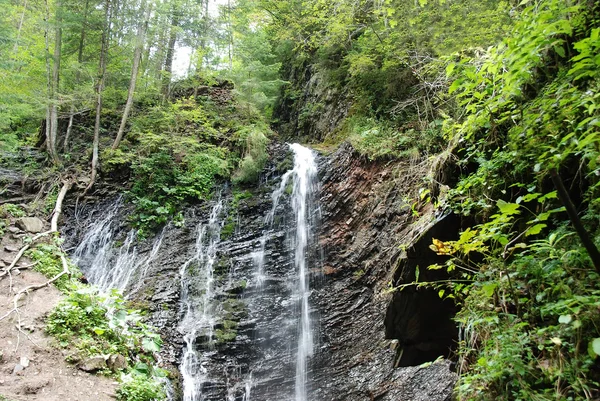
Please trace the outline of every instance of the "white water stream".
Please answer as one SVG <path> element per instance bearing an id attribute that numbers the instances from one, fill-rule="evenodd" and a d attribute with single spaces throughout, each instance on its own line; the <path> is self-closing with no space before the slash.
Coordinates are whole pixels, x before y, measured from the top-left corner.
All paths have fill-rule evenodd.
<path id="1" fill-rule="evenodd" d="M 309 305 L 310 290 L 309 285 L 309 270 L 306 253 L 307 247 L 311 233 L 309 212 L 311 198 L 316 185 L 317 173 L 317 166 L 313 152 L 309 149 L 297 144 L 292 144 L 291 148 L 294 153 L 294 180 L 292 196 L 292 205 L 296 220 L 296 230 L 294 248 L 294 258 L 298 279 L 298 295 L 300 306 L 300 318 L 298 334 L 298 345 L 296 366 L 295 401 L 307 401 L 307 359 L 313 355 L 313 338 L 311 328 Z"/>
<path id="2" fill-rule="evenodd" d="M 157 258 L 163 240 L 166 226 L 154 240 L 152 250 L 144 255 L 139 255 L 137 250 L 135 230 L 131 230 L 122 244 L 114 238 L 118 228 L 116 222 L 117 215 L 122 203 L 119 198 L 111 207 L 103 219 L 94 223 L 84 236 L 82 240 L 73 253 L 73 261 L 80 266 L 85 273 L 88 281 L 100 288 L 101 291 L 107 291 L 111 289 L 118 289 L 128 295 L 126 291 L 135 280 L 137 283 L 136 290 L 140 288 L 148 273 L 151 263 Z"/>
<path id="3" fill-rule="evenodd" d="M 180 371 L 183 379 L 183 401 L 201 401 L 201 385 L 206 377 L 206 371 L 202 364 L 202 356 L 196 349 L 196 340 L 200 335 L 210 344 L 212 339 L 215 320 L 211 303 L 213 296 L 214 271 L 217 247 L 220 241 L 221 230 L 224 222 L 220 215 L 224 204 L 220 200 L 213 206 L 208 223 L 200 223 L 197 227 L 197 234 L 194 255 L 183 264 L 180 270 L 181 284 L 181 303 L 184 315 L 183 319 L 180 324 L 180 330 L 184 335 L 185 346 L 180 367 Z"/>

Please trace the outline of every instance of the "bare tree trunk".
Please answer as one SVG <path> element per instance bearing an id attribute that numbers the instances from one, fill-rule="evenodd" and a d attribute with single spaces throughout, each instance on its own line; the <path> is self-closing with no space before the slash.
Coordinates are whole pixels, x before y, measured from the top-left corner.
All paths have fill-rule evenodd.
<path id="1" fill-rule="evenodd" d="M 100 125 L 102 105 L 102 99 L 104 87 L 106 67 L 106 62 L 108 47 L 108 30 L 110 27 L 110 0 L 105 0 L 105 23 L 102 31 L 101 42 L 101 48 L 99 64 L 99 73 L 96 91 L 96 116 L 94 130 L 93 149 L 91 167 L 91 174 L 90 181 L 82 196 L 86 194 L 91 189 L 95 182 L 99 163 L 99 145 Z"/>
<path id="2" fill-rule="evenodd" d="M 231 71 L 233 67 L 233 34 L 232 19 L 232 15 L 231 0 L 227 0 L 228 20 L 228 50 L 229 66 L 229 70 Z"/>
<path id="3" fill-rule="evenodd" d="M 68 152 L 68 144 L 70 136 L 72 129 L 75 112 L 75 111 L 74 107 L 71 107 L 68 125 L 67 128 L 63 144 L 63 151 L 64 153 Z"/>
<path id="4" fill-rule="evenodd" d="M 52 104 L 55 96 L 54 92 L 53 79 L 50 63 L 49 36 L 49 26 L 50 16 L 48 0 L 45 0 L 45 21 L 46 25 L 44 34 L 45 42 L 45 58 L 46 64 L 47 86 L 47 95 L 48 97 L 46 110 L 45 141 L 47 150 L 50 157 L 55 164 L 58 163 L 58 158 L 54 144 L 51 140 L 52 126 L 53 117 L 52 114 L 53 108 Z"/>
<path id="5" fill-rule="evenodd" d="M 50 134 L 48 138 L 49 145 L 52 149 L 52 157 L 55 164 L 59 163 L 57 148 L 58 118 L 58 110 L 60 79 L 60 65 L 61 59 L 62 37 L 62 2 L 59 0 L 56 5 L 56 18 L 55 39 L 53 59 L 52 85 L 53 87 L 53 101 L 51 107 L 50 117 L 51 123 L 50 130 Z"/>
<path id="6" fill-rule="evenodd" d="M 151 7 L 148 7 L 143 21 L 138 28 L 136 40 L 137 42 L 135 47 L 133 64 L 128 92 L 128 95 L 121 122 L 117 135 L 111 149 L 117 149 L 123 137 L 127 121 L 133 104 L 134 96 L 141 58 L 143 50 L 145 33 L 148 25 L 148 20 L 150 15 Z M 143 11 L 146 6 L 146 1 L 142 0 L 141 10 Z"/>
<path id="7" fill-rule="evenodd" d="M 20 38 L 24 21 L 25 15 L 27 8 L 27 0 L 25 0 L 23 6 L 23 12 L 22 12 L 18 26 L 17 36 L 13 47 L 13 56 L 14 60 L 16 60 L 18 55 L 18 51 Z"/>
<path id="8" fill-rule="evenodd" d="M 72 185 L 72 181 L 68 180 L 63 182 L 63 186 L 60 191 L 56 202 L 51 221 L 51 229 L 50 231 L 54 232 L 58 232 L 58 221 L 62 213 L 62 204 L 65 197 Z"/>
<path id="9" fill-rule="evenodd" d="M 83 51 L 86 34 L 87 22 L 88 18 L 89 0 L 86 0 L 84 8 L 84 18 L 83 22 L 81 26 L 81 30 L 78 49 L 78 59 L 79 67 L 80 68 L 83 61 Z M 79 81 L 79 68 L 77 73 L 77 80 Z"/>
<path id="10" fill-rule="evenodd" d="M 171 77 L 173 60 L 174 56 L 175 46 L 177 39 L 177 30 L 179 22 L 178 17 L 178 11 L 175 6 L 173 6 L 171 22 L 171 26 L 169 35 L 169 39 L 165 62 L 163 70 L 163 75 L 162 92 L 165 98 L 169 96 L 170 92 Z"/>

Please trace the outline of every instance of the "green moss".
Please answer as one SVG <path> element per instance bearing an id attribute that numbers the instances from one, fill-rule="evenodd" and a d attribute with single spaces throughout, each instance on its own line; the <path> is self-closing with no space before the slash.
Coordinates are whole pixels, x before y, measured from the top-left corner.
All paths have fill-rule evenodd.
<path id="1" fill-rule="evenodd" d="M 237 330 L 229 329 L 218 329 L 216 330 L 215 331 L 215 340 L 217 344 L 223 344 L 227 342 L 233 341 L 236 339 L 237 335 Z"/>
<path id="2" fill-rule="evenodd" d="M 222 227 L 220 235 L 221 239 L 224 240 L 231 238 L 235 231 L 236 225 L 235 221 L 233 221 L 233 218 L 228 218 L 227 223 Z"/>

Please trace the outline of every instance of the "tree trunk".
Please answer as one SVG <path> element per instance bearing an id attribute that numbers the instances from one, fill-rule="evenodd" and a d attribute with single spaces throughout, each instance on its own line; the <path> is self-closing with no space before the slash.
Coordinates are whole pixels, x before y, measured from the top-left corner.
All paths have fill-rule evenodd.
<path id="1" fill-rule="evenodd" d="M 232 19 L 232 15 L 231 0 L 227 0 L 228 20 L 228 50 L 229 66 L 229 70 L 231 71 L 233 67 L 233 34 Z"/>
<path id="2" fill-rule="evenodd" d="M 51 119 L 50 133 L 48 140 L 49 145 L 52 149 L 51 155 L 55 164 L 59 164 L 59 160 L 57 150 L 58 124 L 58 111 L 60 79 L 60 69 L 62 40 L 62 2 L 59 0 L 56 5 L 56 26 L 55 41 L 53 59 L 52 85 L 53 89 L 53 97 L 51 106 L 50 121 Z"/>
<path id="3" fill-rule="evenodd" d="M 68 144 L 70 136 L 72 129 L 75 112 L 75 111 L 74 107 L 71 107 L 71 108 L 68 125 L 67 128 L 63 144 L 63 151 L 64 153 L 68 152 Z"/>
<path id="4" fill-rule="evenodd" d="M 149 7 L 145 15 L 144 21 L 139 24 L 136 40 L 136 44 L 134 53 L 134 57 L 127 99 L 122 118 L 118 132 L 111 149 L 117 149 L 123 137 L 128 117 L 131 111 L 133 103 L 140 62 L 143 50 L 145 33 L 148 25 L 148 20 L 150 15 L 151 7 Z M 145 0 L 142 0 L 141 11 L 143 12 L 146 6 Z"/>
<path id="5" fill-rule="evenodd" d="M 46 113 L 45 136 L 45 142 L 48 153 L 54 164 L 58 164 L 58 156 L 54 144 L 51 140 L 52 131 L 53 111 L 54 94 L 53 77 L 50 60 L 49 39 L 49 26 L 50 16 L 48 0 L 45 0 L 45 29 L 44 33 L 45 43 L 45 57 L 47 81 L 47 102 Z"/>
<path id="6" fill-rule="evenodd" d="M 95 182 L 99 163 L 99 145 L 100 125 L 102 105 L 102 99 L 104 87 L 106 67 L 106 62 L 108 47 L 108 31 L 110 27 L 110 0 L 105 0 L 105 22 L 101 37 L 101 47 L 99 65 L 99 74 L 96 89 L 96 116 L 94 130 L 93 149 L 91 167 L 91 173 L 90 182 L 86 188 L 82 196 L 86 194 L 91 189 Z"/>
<path id="7" fill-rule="evenodd" d="M 23 11 L 20 18 L 18 26 L 17 36 L 13 47 L 13 59 L 17 61 L 18 55 L 19 43 L 23 25 L 26 11 L 27 9 L 27 0 L 25 0 L 23 6 Z"/>
<path id="8" fill-rule="evenodd" d="M 568 192 L 564 185 L 562 180 L 557 170 L 553 169 L 551 172 L 551 179 L 557 190 L 558 195 L 564 206 L 574 228 L 592 261 L 597 272 L 600 273 L 600 253 L 584 227 L 579 217 L 575 206 L 572 201 Z"/>
<path id="9" fill-rule="evenodd" d="M 172 70 L 173 59 L 174 57 L 175 46 L 177 39 L 177 30 L 179 22 L 178 17 L 178 12 L 174 5 L 174 7 L 172 11 L 171 26 L 169 35 L 169 39 L 165 62 L 163 70 L 163 75 L 162 92 L 164 97 L 167 98 L 170 93 L 170 89 Z"/>
<path id="10" fill-rule="evenodd" d="M 86 34 L 87 23 L 88 15 L 89 4 L 89 0 L 86 0 L 84 8 L 84 19 L 81 28 L 78 50 L 78 60 L 79 66 L 77 73 L 77 82 L 80 79 L 79 74 L 80 76 L 79 68 L 81 68 L 81 64 L 83 63 L 83 51 Z"/>

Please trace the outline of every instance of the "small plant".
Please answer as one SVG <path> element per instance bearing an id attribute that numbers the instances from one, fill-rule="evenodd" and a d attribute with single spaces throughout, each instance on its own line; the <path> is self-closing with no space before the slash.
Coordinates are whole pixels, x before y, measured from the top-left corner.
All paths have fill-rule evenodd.
<path id="1" fill-rule="evenodd" d="M 61 256 L 65 256 L 64 253 L 60 247 L 52 243 L 39 243 L 34 248 L 26 251 L 25 255 L 35 262 L 33 269 L 38 272 L 44 274 L 47 278 L 51 278 L 57 275 L 63 271 Z M 63 292 L 67 290 L 73 278 L 78 278 L 81 274 L 77 268 L 70 263 L 68 259 L 67 260 L 71 277 L 66 274 L 53 283 L 59 289 L 63 291 Z"/>
<path id="2" fill-rule="evenodd" d="M 0 205 L 0 217 L 7 218 L 11 217 L 16 218 L 22 217 L 26 216 L 26 212 L 23 209 L 23 208 L 17 205 L 9 203 L 2 205 Z"/>
<path id="3" fill-rule="evenodd" d="M 263 132 L 257 128 L 255 128 L 245 134 L 246 148 L 245 156 L 241 161 L 237 170 L 233 176 L 233 182 L 237 184 L 249 184 L 258 181 L 260 174 L 268 160 L 267 146 L 269 142 L 269 140 Z"/>
<path id="4" fill-rule="evenodd" d="M 124 376 L 122 379 L 122 383 L 116 392 L 117 400 L 122 401 L 157 401 L 165 399 L 164 387 L 156 378 L 136 371 L 137 372 Z"/>

